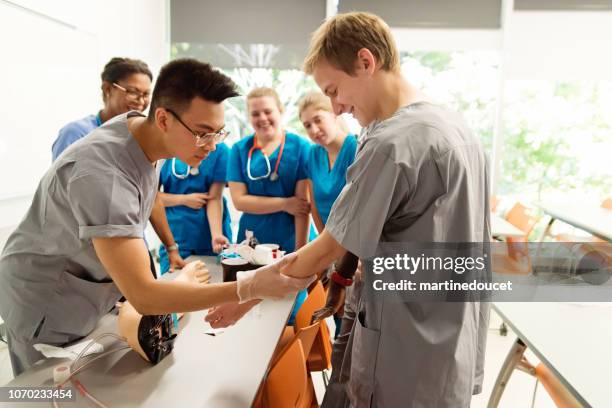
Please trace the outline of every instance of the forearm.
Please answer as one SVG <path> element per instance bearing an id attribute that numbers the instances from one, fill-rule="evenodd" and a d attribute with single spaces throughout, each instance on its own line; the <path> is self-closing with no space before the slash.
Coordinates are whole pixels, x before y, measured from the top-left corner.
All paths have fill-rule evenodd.
<path id="1" fill-rule="evenodd" d="M 352 278 L 354 275 L 358 265 L 359 259 L 357 256 L 350 252 L 346 252 L 345 254 L 336 264 L 335 270 L 342 276 L 346 278 Z"/>
<path id="2" fill-rule="evenodd" d="M 311 203 L 311 212 L 314 223 L 318 233 L 320 234 L 324 230 L 325 226 L 319 213 L 316 207 L 314 200 Z"/>
<path id="3" fill-rule="evenodd" d="M 295 248 L 296 250 L 303 247 L 308 242 L 309 228 L 309 218 L 306 214 L 306 216 L 294 216 L 295 230 Z"/>
<path id="4" fill-rule="evenodd" d="M 267 197 L 245 194 L 234 200 L 234 204 L 237 210 L 253 214 L 269 214 L 284 211 L 286 202 L 286 198 L 282 197 Z"/>
<path id="5" fill-rule="evenodd" d="M 177 194 L 173 194 L 161 192 L 157 193 L 164 207 L 171 207 L 183 205 L 182 198 L 183 200 L 183 195 Z"/>
<path id="6" fill-rule="evenodd" d="M 175 243 L 174 238 L 169 226 L 166 215 L 164 206 L 160 197 L 160 192 L 158 192 L 155 201 L 152 212 L 150 217 L 150 221 L 156 233 L 165 247 L 169 246 Z"/>
<path id="7" fill-rule="evenodd" d="M 238 301 L 236 282 L 232 282 L 212 284 L 203 284 L 188 282 L 159 280 L 155 281 L 152 279 L 137 293 L 126 295 L 126 297 L 142 315 L 177 313 L 190 312 L 205 309 L 225 303 Z"/>
<path id="8" fill-rule="evenodd" d="M 296 250 L 304 246 L 308 242 L 309 228 L 309 222 L 310 218 L 307 214 L 299 216 L 297 215 L 294 216 L 295 230 L 295 248 Z M 308 180 L 307 179 L 303 180 L 300 180 L 296 183 L 295 194 L 296 197 L 307 201 L 308 203 L 309 197 L 309 189 Z"/>
<path id="9" fill-rule="evenodd" d="M 284 269 L 281 272 L 289 276 L 302 278 L 310 276 L 314 273 L 319 273 L 328 267 L 334 260 L 338 259 L 344 255 L 346 251 L 325 229 L 315 240 L 308 243 L 297 251 L 297 259 L 291 264 L 290 268 Z"/>
<path id="10" fill-rule="evenodd" d="M 206 211 L 208 219 L 211 232 L 211 236 L 218 236 L 223 234 L 222 229 L 222 198 L 210 200 L 207 203 Z"/>

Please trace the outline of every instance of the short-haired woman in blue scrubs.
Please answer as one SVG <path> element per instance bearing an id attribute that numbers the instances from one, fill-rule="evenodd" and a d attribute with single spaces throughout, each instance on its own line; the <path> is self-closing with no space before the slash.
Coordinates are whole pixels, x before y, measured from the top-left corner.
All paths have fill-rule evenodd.
<path id="1" fill-rule="evenodd" d="M 222 250 L 223 246 L 228 244 L 231 240 L 231 222 L 226 200 L 222 195 L 227 180 L 226 173 L 229 149 L 224 143 L 219 143 L 213 151 L 196 167 L 192 168 L 177 158 L 166 160 L 162 167 L 160 176 L 161 198 L 166 208 L 166 215 L 181 257 L 185 258 L 191 255 L 214 255 Z M 162 274 L 166 273 L 170 266 L 166 250 L 163 244 L 160 248 L 160 268 Z"/>
<path id="2" fill-rule="evenodd" d="M 253 231 L 254 235 L 260 243 L 275 243 L 288 253 L 296 250 L 307 243 L 310 224 L 306 166 L 310 147 L 310 143 L 304 138 L 284 130 L 281 121 L 283 109 L 276 91 L 270 88 L 256 88 L 247 95 L 247 106 L 250 122 L 256 132 L 244 138 L 234 144 L 231 150 L 228 166 L 228 177 L 230 192 L 235 208 L 243 213 L 240 219 L 237 243 L 245 240 L 245 230 Z M 307 294 L 303 291 L 298 296 L 294 312 L 299 308 Z M 294 314 L 292 312 L 291 325 Z"/>
<path id="3" fill-rule="evenodd" d="M 354 161 L 357 148 L 357 140 L 355 136 L 350 134 L 345 122 L 334 114 L 330 99 L 326 96 L 319 92 L 314 91 L 305 95 L 299 104 L 299 117 L 309 137 L 316 144 L 311 147 L 308 159 L 308 174 L 310 183 L 312 216 L 318 232 L 322 233 L 333 205 L 345 185 L 347 169 Z M 336 325 L 335 338 L 339 336 L 342 318 L 336 313 L 334 319 Z"/>

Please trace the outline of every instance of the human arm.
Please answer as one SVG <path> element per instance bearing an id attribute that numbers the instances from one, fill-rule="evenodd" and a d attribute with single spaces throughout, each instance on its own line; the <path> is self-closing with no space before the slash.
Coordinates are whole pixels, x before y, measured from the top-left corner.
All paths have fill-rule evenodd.
<path id="1" fill-rule="evenodd" d="M 159 192 L 160 199 L 165 207 L 184 206 L 197 210 L 207 205 L 207 201 L 209 200 L 209 194 L 205 193 L 177 194 L 173 194 L 164 192 Z"/>
<path id="2" fill-rule="evenodd" d="M 222 215 L 223 209 L 222 194 L 225 183 L 221 182 L 215 182 L 211 185 L 208 193 L 209 197 L 206 211 L 211 233 L 212 247 L 214 252 L 218 253 L 222 251 L 224 245 L 230 244 L 228 238 L 223 235 L 222 228 Z"/>
<path id="3" fill-rule="evenodd" d="M 312 183 L 312 180 L 308 180 L 308 185 L 310 204 L 310 208 L 313 220 L 318 233 L 320 234 L 324 228 L 324 224 L 320 215 L 317 208 L 315 199 L 314 195 L 314 191 Z"/>
<path id="4" fill-rule="evenodd" d="M 129 237 L 99 238 L 92 239 L 95 251 L 102 264 L 121 292 L 141 315 L 151 315 L 187 312 L 210 308 L 226 303 L 266 298 L 281 298 L 304 288 L 311 283 L 313 279 L 292 279 L 281 274 L 280 270 L 295 260 L 295 255 L 283 258 L 280 262 L 260 268 L 242 277 L 241 282 L 233 282 L 206 284 L 191 280 L 155 280 L 150 273 L 146 248 L 142 239 Z M 193 262 L 185 267 L 190 268 Z"/>
<path id="5" fill-rule="evenodd" d="M 298 249 L 304 246 L 308 242 L 309 232 L 309 226 L 310 226 L 308 214 L 303 215 L 294 215 L 295 231 L 295 248 Z M 299 180 L 296 184 L 295 192 L 295 196 L 308 202 L 308 184 L 307 179 L 302 179 L 304 180 Z"/>
<path id="6" fill-rule="evenodd" d="M 235 182 L 229 181 L 229 187 L 232 200 L 236 209 L 243 212 L 254 214 L 267 214 L 284 211 L 294 215 L 303 215 L 308 214 L 309 208 L 309 204 L 305 199 L 296 197 L 267 197 L 252 195 L 248 194 L 246 184 L 239 182 Z"/>
<path id="7" fill-rule="evenodd" d="M 186 263 L 180 255 L 178 249 L 168 250 L 169 247 L 175 244 L 174 238 L 169 226 L 166 215 L 164 205 L 160 196 L 159 190 L 156 194 L 155 200 L 150 217 L 150 221 L 156 233 L 165 247 L 168 253 L 170 268 L 170 272 L 174 272 L 175 268 L 182 268 Z"/>

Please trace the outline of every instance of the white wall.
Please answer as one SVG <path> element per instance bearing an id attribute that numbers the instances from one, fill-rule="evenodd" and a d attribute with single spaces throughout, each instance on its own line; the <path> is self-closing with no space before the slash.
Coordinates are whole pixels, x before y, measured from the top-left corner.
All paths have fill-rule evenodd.
<path id="1" fill-rule="evenodd" d="M 0 243 L 4 242 L 2 232 L 17 224 L 27 209 L 38 182 L 51 163 L 51 146 L 60 128 L 66 123 L 95 112 L 101 108 L 100 73 L 105 63 L 113 56 L 124 56 L 141 59 L 148 63 L 154 75 L 169 58 L 169 29 L 168 0 L 92 0 L 88 1 L 68 0 L 16 0 L 8 1 L 0 0 L 0 49 L 2 53 L 0 68 L 0 113 L 2 120 L 0 132 Z"/>

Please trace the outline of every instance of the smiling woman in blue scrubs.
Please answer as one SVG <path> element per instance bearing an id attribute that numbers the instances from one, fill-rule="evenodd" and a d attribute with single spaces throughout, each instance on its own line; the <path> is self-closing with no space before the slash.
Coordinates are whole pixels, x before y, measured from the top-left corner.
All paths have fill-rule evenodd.
<path id="1" fill-rule="evenodd" d="M 244 240 L 246 230 L 253 231 L 254 235 L 260 243 L 274 243 L 279 245 L 283 251 L 292 252 L 306 244 L 308 238 L 310 205 L 308 199 L 306 166 L 310 145 L 306 139 L 284 130 L 281 123 L 282 106 L 277 92 L 270 88 L 256 88 L 247 95 L 247 107 L 250 121 L 255 132 L 234 144 L 231 150 L 228 166 L 228 179 L 232 200 L 236 209 L 243 212 L 239 224 L 237 242 Z M 301 291 L 288 324 L 292 324 L 296 312 L 306 297 L 306 291 Z"/>
<path id="2" fill-rule="evenodd" d="M 166 215 L 180 254 L 183 259 L 191 255 L 217 255 L 231 240 L 230 216 L 226 200 L 222 195 L 226 182 L 226 173 L 229 148 L 223 143 L 219 143 L 213 151 L 202 161 L 198 167 L 192 168 L 178 159 L 168 159 L 162 166 L 160 177 L 160 183 L 162 190 L 160 196 L 166 208 Z M 163 244 L 160 248 L 160 268 L 162 274 L 166 273 L 170 266 L 166 250 Z"/>
<path id="3" fill-rule="evenodd" d="M 269 88 L 256 88 L 247 95 L 247 106 L 251 123 L 256 132 L 233 144 L 228 165 L 228 178 L 231 195 L 236 209 L 244 213 L 240 218 L 237 242 L 244 240 L 246 230 L 252 231 L 260 243 L 274 243 L 279 245 L 283 251 L 292 252 L 307 243 L 309 204 L 307 200 L 307 181 L 306 164 L 310 145 L 308 141 L 298 135 L 287 132 L 282 128 L 281 121 L 282 106 L 276 92 Z"/>
<path id="4" fill-rule="evenodd" d="M 147 108 L 149 103 L 151 83 L 153 76 L 146 63 L 136 59 L 114 57 L 106 64 L 101 74 L 101 87 L 104 106 L 96 115 L 92 114 L 67 124 L 59 131 L 59 135 L 52 145 L 52 160 L 55 161 L 64 150 L 72 144 L 85 136 L 108 120 L 118 115 L 132 110 L 143 111 Z"/>

